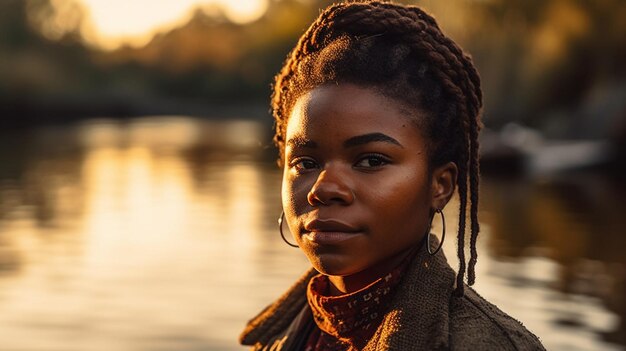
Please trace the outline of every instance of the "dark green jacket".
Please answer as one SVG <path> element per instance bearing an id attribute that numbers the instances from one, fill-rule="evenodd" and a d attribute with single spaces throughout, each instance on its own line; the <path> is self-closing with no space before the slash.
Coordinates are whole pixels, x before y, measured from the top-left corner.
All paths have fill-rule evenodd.
<path id="1" fill-rule="evenodd" d="M 448 264 L 445 257 L 441 251 L 434 256 L 429 255 L 424 246 L 420 250 L 405 274 L 392 301 L 391 306 L 374 335 L 364 350 L 503 350 L 544 350 L 540 341 L 519 322 L 506 314 L 477 294 L 473 289 L 466 287 L 464 297 L 458 297 L 453 294 L 455 278 L 455 274 Z M 253 346 L 252 350 L 300 350 L 313 322 L 305 295 L 308 282 L 317 272 L 312 268 L 298 280 L 287 292 L 248 323 L 240 338 L 241 344 Z"/>

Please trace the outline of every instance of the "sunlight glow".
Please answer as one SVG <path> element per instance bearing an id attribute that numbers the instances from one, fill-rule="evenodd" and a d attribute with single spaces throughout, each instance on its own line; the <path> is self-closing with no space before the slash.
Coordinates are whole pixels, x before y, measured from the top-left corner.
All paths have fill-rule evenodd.
<path id="1" fill-rule="evenodd" d="M 235 1 L 223 0 L 135 0 L 131 1 L 123 0 L 78 0 L 84 5 L 88 18 L 88 28 L 84 34 L 89 41 L 108 49 L 114 49 L 122 45 L 141 46 L 147 44 L 152 37 L 159 32 L 174 28 L 187 22 L 193 15 L 197 9 L 204 9 L 210 11 L 221 10 L 228 19 L 236 23 L 244 23 L 256 20 L 265 13 L 268 5 L 268 0 L 239 0 Z"/>

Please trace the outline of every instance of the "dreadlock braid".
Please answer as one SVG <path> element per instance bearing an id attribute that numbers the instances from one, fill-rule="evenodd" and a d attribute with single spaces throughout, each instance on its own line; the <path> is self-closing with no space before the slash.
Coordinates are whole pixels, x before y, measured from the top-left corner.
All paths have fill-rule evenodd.
<path id="1" fill-rule="evenodd" d="M 431 167 L 454 161 L 458 169 L 457 187 L 460 198 L 457 254 L 459 258 L 459 267 L 457 275 L 457 292 L 462 295 L 466 270 L 468 285 L 475 283 L 475 267 L 477 259 L 476 243 L 479 230 L 478 215 L 478 189 L 479 185 L 478 138 L 482 100 L 479 75 L 470 58 L 457 44 L 443 34 L 434 18 L 415 6 L 406 6 L 385 2 L 372 1 L 335 4 L 326 9 L 306 31 L 290 54 L 281 71 L 276 77 L 272 97 L 272 109 L 275 120 L 275 133 L 274 140 L 280 151 L 279 164 L 283 163 L 287 120 L 294 103 L 302 95 L 320 85 L 340 82 L 358 84 L 374 88 L 383 94 L 427 113 L 418 123 L 423 123 L 429 142 L 429 162 Z M 464 249 L 468 204 L 470 215 L 470 260 L 466 262 Z"/>

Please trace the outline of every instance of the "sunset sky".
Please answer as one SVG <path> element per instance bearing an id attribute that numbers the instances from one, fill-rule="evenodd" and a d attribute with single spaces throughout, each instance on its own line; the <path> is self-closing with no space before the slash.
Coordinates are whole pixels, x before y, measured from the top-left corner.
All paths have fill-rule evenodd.
<path id="1" fill-rule="evenodd" d="M 78 0 L 86 9 L 90 25 L 93 32 L 88 35 L 88 39 L 106 48 L 114 48 L 123 44 L 140 45 L 147 43 L 155 33 L 175 27 L 186 22 L 197 8 L 216 7 L 221 8 L 229 19 L 235 22 L 242 23 L 254 20 L 261 16 L 267 8 L 268 0 L 131 0 Z"/>

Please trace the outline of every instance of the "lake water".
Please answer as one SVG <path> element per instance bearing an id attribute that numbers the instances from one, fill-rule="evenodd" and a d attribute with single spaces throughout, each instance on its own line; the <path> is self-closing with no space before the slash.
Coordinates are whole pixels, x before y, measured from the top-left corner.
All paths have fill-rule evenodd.
<path id="1" fill-rule="evenodd" d="M 288 287 L 309 266 L 304 256 L 281 241 L 275 222 L 280 212 L 280 173 L 265 148 L 270 127 L 249 121 L 211 121 L 180 117 L 160 117 L 117 121 L 102 119 L 66 126 L 0 134 L 0 350 L 22 351 L 123 350 L 243 350 L 235 341 L 245 322 Z M 564 175 L 514 179 L 483 178 L 481 214 L 483 232 L 480 240 L 476 290 L 537 333 L 549 350 L 624 350 L 626 343 L 626 235 L 626 185 L 594 172 Z M 443 245 L 451 264 L 456 265 L 453 235 Z M 454 233 L 455 203 L 445 209 L 450 233 Z"/>

